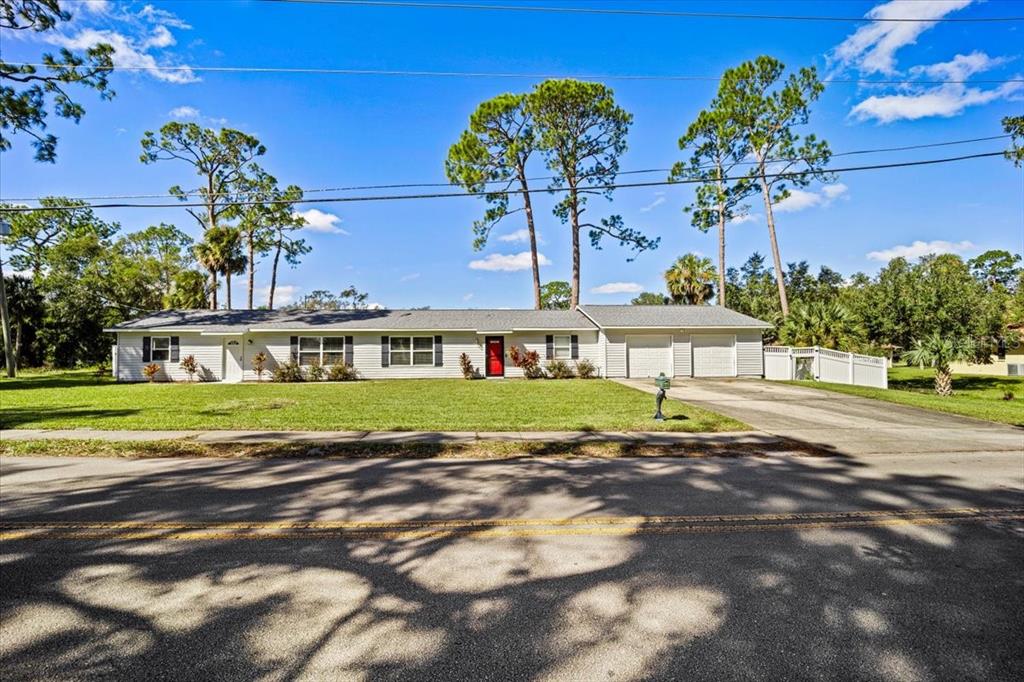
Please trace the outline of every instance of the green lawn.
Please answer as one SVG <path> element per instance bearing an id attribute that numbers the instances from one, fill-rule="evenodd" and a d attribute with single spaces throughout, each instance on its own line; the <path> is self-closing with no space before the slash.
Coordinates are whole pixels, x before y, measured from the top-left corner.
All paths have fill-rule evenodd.
<path id="1" fill-rule="evenodd" d="M 676 401 L 664 402 L 665 423 L 652 420 L 654 397 L 607 380 L 470 381 L 449 379 L 403 380 L 308 384 L 119 384 L 85 371 L 57 373 L 27 373 L 15 380 L 0 380 L 0 428 L 180 429 L 366 430 L 483 431 L 610 430 L 734 431 L 750 428 L 738 421 Z"/>
<path id="2" fill-rule="evenodd" d="M 895 366 L 889 370 L 889 390 L 828 383 L 799 381 L 791 382 L 797 385 L 812 385 L 818 388 L 945 412 L 1024 427 L 1024 377 L 953 375 L 954 396 L 942 397 L 934 394 L 934 371 L 904 366 Z M 1014 393 L 1014 400 L 1004 400 L 1004 394 L 1008 391 Z"/>

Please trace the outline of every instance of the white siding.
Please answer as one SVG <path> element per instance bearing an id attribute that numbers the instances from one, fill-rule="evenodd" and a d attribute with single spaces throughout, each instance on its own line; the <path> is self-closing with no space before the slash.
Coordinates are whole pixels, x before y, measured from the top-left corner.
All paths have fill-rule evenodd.
<path id="1" fill-rule="evenodd" d="M 626 333 L 623 331 L 616 330 L 605 332 L 606 336 L 606 353 L 607 377 L 626 377 L 626 344 L 625 339 Z"/>
<path id="2" fill-rule="evenodd" d="M 267 357 L 263 380 L 268 381 L 274 368 L 280 363 L 288 362 L 290 354 L 290 335 L 286 334 L 254 333 L 245 335 L 242 345 L 243 351 L 243 381 L 257 381 L 258 377 L 252 365 L 252 358 L 260 352 L 265 353 Z"/>
<path id="3" fill-rule="evenodd" d="M 222 375 L 223 353 L 223 337 L 215 336 L 202 336 L 197 333 L 175 333 L 179 338 L 179 362 L 164 361 L 155 363 L 162 367 L 155 380 L 160 381 L 188 381 L 188 374 L 180 368 L 180 359 L 193 354 L 201 368 L 196 377 L 206 381 L 219 381 Z M 141 369 L 146 364 L 142 358 L 142 336 L 172 336 L 168 333 L 151 333 L 119 332 L 118 336 L 117 355 L 117 380 L 122 381 L 146 381 Z"/>
<path id="4" fill-rule="evenodd" d="M 483 364 L 483 337 L 465 332 L 441 333 L 443 348 L 443 366 L 396 366 L 382 367 L 381 337 L 385 335 L 390 336 L 436 336 L 437 332 L 428 330 L 417 332 L 400 332 L 365 334 L 354 334 L 354 366 L 362 378 L 371 379 L 402 378 L 462 378 L 459 362 L 460 355 L 464 352 L 469 356 L 474 367 L 482 372 Z"/>
<path id="5" fill-rule="evenodd" d="M 548 332 L 533 332 L 529 333 L 522 333 L 505 336 L 506 357 L 505 362 L 505 377 L 523 377 L 522 370 L 514 366 L 508 358 L 507 353 L 511 346 L 515 345 L 526 351 L 536 351 L 540 356 L 542 368 L 547 363 L 546 354 L 546 338 Z M 595 365 L 600 373 L 603 365 L 597 333 L 596 331 L 563 332 L 558 335 L 569 335 L 574 334 L 578 336 L 578 346 L 579 360 L 588 359 Z M 574 368 L 574 360 L 567 360 L 568 365 Z M 484 339 L 481 334 L 481 344 Z M 550 332 L 555 335 L 559 332 Z"/>
<path id="6" fill-rule="evenodd" d="M 736 332 L 737 376 L 759 377 L 763 376 L 763 345 L 761 329 L 753 330 L 740 330 Z"/>
<path id="7" fill-rule="evenodd" d="M 674 374 L 677 377 L 688 377 L 692 376 L 691 358 L 691 339 L 690 334 L 680 333 L 673 336 Z"/>
<path id="8" fill-rule="evenodd" d="M 672 331 L 670 330 L 635 329 L 633 330 L 611 330 L 604 332 L 606 336 L 606 361 L 609 377 L 625 377 L 627 370 L 626 336 L 649 334 L 655 335 Z M 673 335 L 673 372 L 675 377 L 685 377 L 692 375 L 690 356 L 690 336 L 688 330 L 676 331 Z"/>
<path id="9" fill-rule="evenodd" d="M 362 378 L 369 379 L 404 378 L 462 378 L 459 356 L 465 352 L 479 373 L 483 375 L 485 362 L 484 343 L 486 335 L 469 332 L 441 332 L 427 330 L 413 331 L 360 333 L 324 332 L 323 335 L 352 336 L 354 348 L 353 363 Z M 443 366 L 397 366 L 381 367 L 381 336 L 442 336 L 443 352 Z M 244 365 L 246 381 L 256 381 L 256 373 L 252 370 L 251 357 L 261 351 L 268 355 L 266 381 L 271 370 L 279 363 L 287 362 L 290 354 L 290 334 L 255 333 L 246 336 Z M 540 353 L 543 365 L 546 352 L 546 332 L 505 335 L 506 354 L 513 344 Z M 596 331 L 588 332 L 575 332 L 579 337 L 579 357 L 590 359 L 600 371 L 602 365 Z M 505 364 L 505 377 L 522 377 L 522 371 L 512 365 L 506 355 Z"/>

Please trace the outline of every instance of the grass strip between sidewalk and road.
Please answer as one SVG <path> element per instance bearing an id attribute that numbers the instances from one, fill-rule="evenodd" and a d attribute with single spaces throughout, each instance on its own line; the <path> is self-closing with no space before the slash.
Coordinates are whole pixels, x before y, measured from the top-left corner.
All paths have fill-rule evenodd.
<path id="1" fill-rule="evenodd" d="M 768 456 L 774 455 L 829 456 L 836 454 L 807 444 L 783 439 L 764 443 L 707 443 L 655 444 L 640 442 L 584 442 L 484 441 L 433 443 L 204 443 L 186 440 L 164 441 L 116 441 L 61 439 L 27 441 L 0 440 L 0 457 L 42 457 L 168 458 L 173 457 L 267 459 L 356 459 L 379 458 L 416 459 L 480 459 L 495 460 L 542 457 L 672 457 L 676 458 Z"/>

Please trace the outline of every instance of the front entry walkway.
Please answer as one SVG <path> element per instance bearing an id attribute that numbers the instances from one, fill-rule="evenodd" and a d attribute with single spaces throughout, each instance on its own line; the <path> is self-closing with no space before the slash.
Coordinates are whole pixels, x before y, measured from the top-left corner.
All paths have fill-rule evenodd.
<path id="1" fill-rule="evenodd" d="M 810 444 L 847 455 L 901 453 L 1016 451 L 1024 454 L 1024 429 L 943 413 L 811 388 L 751 379 L 676 379 L 667 393 L 669 397 L 731 417 L 771 434 Z M 652 393 L 657 391 L 651 380 L 621 379 L 619 383 Z"/>

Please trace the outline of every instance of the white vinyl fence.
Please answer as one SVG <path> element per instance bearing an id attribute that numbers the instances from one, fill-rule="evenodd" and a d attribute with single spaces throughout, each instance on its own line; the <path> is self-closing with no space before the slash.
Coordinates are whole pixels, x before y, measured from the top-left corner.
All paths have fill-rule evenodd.
<path id="1" fill-rule="evenodd" d="M 775 380 L 814 380 L 835 383 L 882 388 L 887 389 L 887 358 L 849 353 L 816 347 L 806 348 L 797 348 L 782 346 L 765 346 L 764 351 L 764 370 L 766 379 Z"/>

